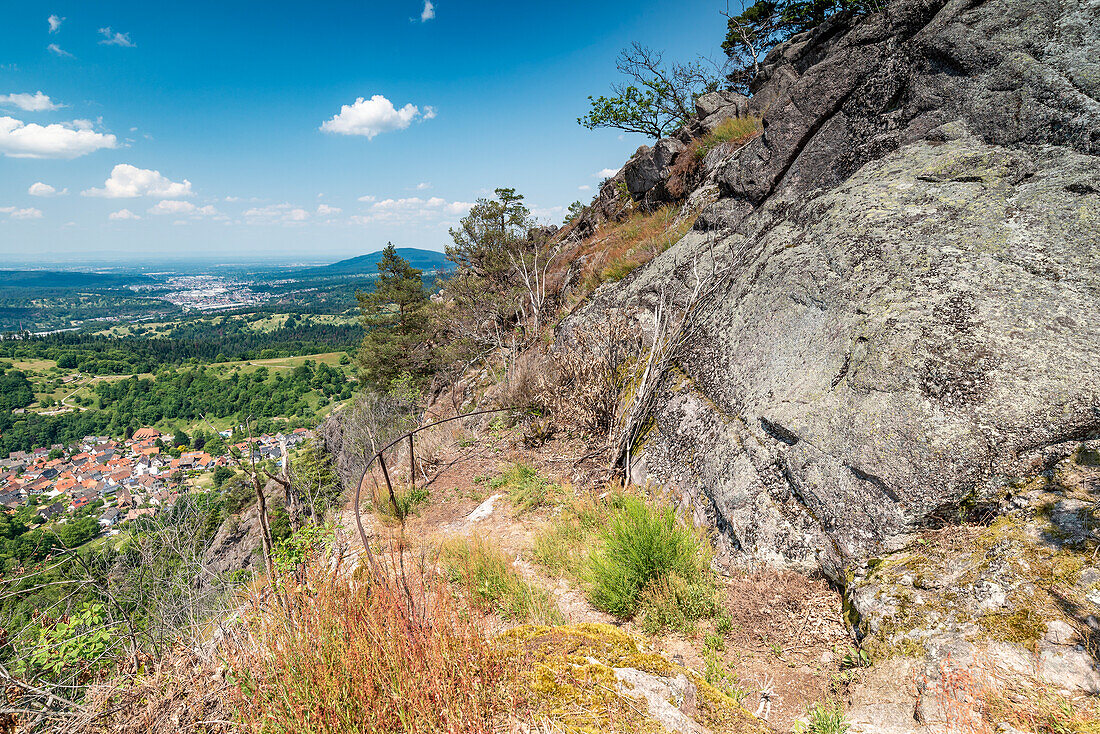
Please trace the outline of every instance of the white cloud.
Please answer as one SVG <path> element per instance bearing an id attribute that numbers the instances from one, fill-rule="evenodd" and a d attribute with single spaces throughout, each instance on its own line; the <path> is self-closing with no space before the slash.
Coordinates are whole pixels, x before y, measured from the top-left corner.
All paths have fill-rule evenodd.
<path id="1" fill-rule="evenodd" d="M 464 216 L 474 204 L 460 201 L 448 201 L 439 197 L 424 199 L 417 196 L 399 199 L 390 198 L 375 202 L 369 208 L 365 215 L 352 217 L 353 222 L 363 224 L 370 222 L 397 224 L 407 224 L 419 222 L 431 222 L 443 219 Z"/>
<path id="2" fill-rule="evenodd" d="M 427 22 L 427 21 L 435 18 L 434 4 L 429 0 L 425 0 L 423 9 L 420 18 L 421 22 Z"/>
<path id="3" fill-rule="evenodd" d="M 42 211 L 36 208 L 25 208 L 23 209 L 16 209 L 11 212 L 10 217 L 13 219 L 39 219 L 43 217 Z"/>
<path id="4" fill-rule="evenodd" d="M 102 45 L 112 45 L 131 48 L 137 45 L 132 42 L 128 33 L 123 33 L 115 32 L 109 27 L 99 28 L 99 33 L 105 37 L 98 42 Z"/>
<path id="5" fill-rule="evenodd" d="M 586 184 L 587 185 L 582 185 L 578 187 L 579 192 L 580 191 L 590 191 L 591 187 L 590 186 Z"/>
<path id="6" fill-rule="evenodd" d="M 47 49 L 53 53 L 61 57 L 70 58 L 75 58 L 72 54 L 59 47 L 59 45 L 55 43 L 47 45 Z"/>
<path id="7" fill-rule="evenodd" d="M 560 219 L 561 215 L 565 213 L 565 207 L 559 205 L 550 207 L 531 207 L 531 214 L 538 220 L 546 221 L 551 220 Z"/>
<path id="8" fill-rule="evenodd" d="M 190 181 L 174 182 L 165 177 L 158 171 L 138 168 L 128 164 L 118 164 L 113 169 L 110 177 L 106 180 L 103 189 L 89 189 L 81 193 L 85 196 L 112 198 L 133 198 L 144 196 L 169 197 L 173 198 L 188 197 L 193 195 Z"/>
<path id="9" fill-rule="evenodd" d="M 177 200 L 163 200 L 148 209 L 148 213 L 156 215 L 168 215 L 181 216 L 188 215 L 194 218 L 211 217 L 219 221 L 227 218 L 212 205 L 207 205 L 199 207 L 190 202 Z"/>
<path id="10" fill-rule="evenodd" d="M 108 215 L 109 220 L 117 221 L 140 220 L 140 216 L 125 208 L 115 212 L 113 212 Z"/>
<path id="11" fill-rule="evenodd" d="M 618 174 L 621 169 L 617 169 L 605 168 L 594 174 L 593 173 L 593 177 L 601 180 L 613 177 Z"/>
<path id="12" fill-rule="evenodd" d="M 51 111 L 59 109 L 62 105 L 52 102 L 50 98 L 39 90 L 36 94 L 22 93 L 14 93 L 6 95 L 0 95 L 0 105 L 7 106 L 14 106 L 26 111 Z"/>
<path id="13" fill-rule="evenodd" d="M 416 190 L 426 190 L 431 188 L 433 185 L 429 182 L 421 182 L 416 185 Z"/>
<path id="14" fill-rule="evenodd" d="M 158 215 L 172 215 L 189 214 L 196 211 L 197 207 L 190 202 L 177 200 L 163 200 L 148 209 L 148 213 Z"/>
<path id="15" fill-rule="evenodd" d="M 329 216 L 341 213 L 343 209 L 324 204 L 320 204 L 317 209 L 317 216 Z"/>
<path id="16" fill-rule="evenodd" d="M 48 18 L 49 33 L 54 34 L 58 32 L 65 18 L 52 13 Z"/>
<path id="17" fill-rule="evenodd" d="M 360 197 L 359 196 L 358 201 L 367 203 L 371 203 L 376 201 L 376 197 L 372 195 L 364 195 Z"/>
<path id="18" fill-rule="evenodd" d="M 28 158 L 75 158 L 103 148 L 116 148 L 117 140 L 114 135 L 95 132 L 91 122 L 79 120 L 68 123 L 55 123 L 44 126 L 33 123 L 26 124 L 12 117 L 2 116 L 0 120 L 0 152 L 9 157 Z"/>
<path id="19" fill-rule="evenodd" d="M 305 221 L 310 217 L 310 213 L 304 209 L 300 208 L 288 203 L 253 208 L 245 211 L 243 215 L 250 224 L 297 224 Z"/>
<path id="20" fill-rule="evenodd" d="M 434 109 L 426 106 L 423 115 L 418 107 L 410 103 L 397 110 L 384 95 L 374 95 L 368 101 L 361 96 L 351 105 L 343 105 L 339 114 L 321 124 L 320 130 L 335 134 L 367 136 L 368 140 L 381 133 L 405 129 L 416 119 L 432 119 L 435 115 Z"/>
<path id="21" fill-rule="evenodd" d="M 16 207 L 8 206 L 6 207 L 0 207 L 0 213 L 10 213 L 14 211 Z"/>
<path id="22" fill-rule="evenodd" d="M 29 187 L 28 194 L 40 197 L 50 197 L 64 195 L 68 193 L 68 189 L 63 189 L 59 191 L 54 187 L 48 184 L 41 182 L 36 182 Z"/>

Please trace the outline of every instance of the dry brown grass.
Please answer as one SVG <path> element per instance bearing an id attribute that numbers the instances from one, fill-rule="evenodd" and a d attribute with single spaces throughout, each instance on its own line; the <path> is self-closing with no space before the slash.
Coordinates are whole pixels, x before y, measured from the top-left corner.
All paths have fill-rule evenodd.
<path id="1" fill-rule="evenodd" d="M 372 573 L 367 579 L 326 569 L 314 563 L 307 573 L 306 582 L 287 591 L 283 602 L 258 602 L 250 616 L 249 635 L 238 642 L 231 659 L 237 686 L 235 701 L 244 729 L 260 732 L 312 732 L 330 734 L 346 732 L 490 732 L 498 707 L 499 683 L 507 677 L 475 619 L 459 607 L 444 585 L 430 572 Z"/>
<path id="2" fill-rule="evenodd" d="M 721 145 L 728 144 L 731 151 L 759 135 L 761 128 L 760 118 L 750 116 L 730 118 L 724 121 L 713 130 L 702 137 L 693 139 L 677 157 L 670 171 L 670 175 L 666 185 L 668 192 L 677 199 L 683 198 L 697 186 L 703 159 L 713 150 Z"/>
<path id="3" fill-rule="evenodd" d="M 638 267 L 648 262 L 681 238 L 689 231 L 695 220 L 694 213 L 683 213 L 679 208 L 667 206 L 652 212 L 635 212 L 618 221 L 604 222 L 593 236 L 580 243 L 572 250 L 562 256 L 559 270 L 581 263 L 578 279 L 579 286 L 573 295 L 578 301 L 603 282 L 620 280 Z M 561 278 L 563 273 L 557 272 L 556 277 Z"/>

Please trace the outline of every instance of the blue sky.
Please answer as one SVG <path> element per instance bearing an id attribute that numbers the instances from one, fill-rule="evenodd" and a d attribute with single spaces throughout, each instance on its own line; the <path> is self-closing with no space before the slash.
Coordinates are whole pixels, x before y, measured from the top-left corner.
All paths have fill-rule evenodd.
<path id="1" fill-rule="evenodd" d="M 171 257 L 331 260 L 376 250 L 387 242 L 439 250 L 448 242 L 447 227 L 457 221 L 470 203 L 499 186 L 517 187 L 541 219 L 557 223 L 569 202 L 591 198 L 600 170 L 618 167 L 645 137 L 584 129 L 576 123 L 590 94 L 602 94 L 617 77 L 613 63 L 618 50 L 635 40 L 665 51 L 670 60 L 719 55 L 725 3 L 718 0 L 524 3 L 399 0 L 384 2 L 259 3 L 229 2 L 72 2 L 8 4 L 0 34 L 0 265 L 125 259 L 135 264 Z"/>

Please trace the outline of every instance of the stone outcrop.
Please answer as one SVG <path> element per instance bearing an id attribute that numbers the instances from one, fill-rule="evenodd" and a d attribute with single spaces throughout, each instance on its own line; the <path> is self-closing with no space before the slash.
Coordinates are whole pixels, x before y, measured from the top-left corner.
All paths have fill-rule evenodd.
<path id="1" fill-rule="evenodd" d="M 725 559 L 750 558 L 833 574 L 894 547 L 913 529 L 1005 503 L 1010 479 L 1039 471 L 1045 447 L 1096 436 L 1100 429 L 1100 140 L 1100 27 L 1097 3 L 902 0 L 862 20 L 842 15 L 769 53 L 762 79 L 746 108 L 762 112 L 763 133 L 715 165 L 718 193 L 686 238 L 618 284 L 602 287 L 566 320 L 559 339 L 611 309 L 626 309 L 644 324 L 662 288 L 690 282 L 695 271 L 724 273 L 716 303 L 699 318 L 677 372 L 666 381 L 631 473 L 679 488 L 719 534 Z M 625 174 L 628 185 L 661 177 L 637 155 Z M 661 143 L 645 156 L 656 163 Z"/>

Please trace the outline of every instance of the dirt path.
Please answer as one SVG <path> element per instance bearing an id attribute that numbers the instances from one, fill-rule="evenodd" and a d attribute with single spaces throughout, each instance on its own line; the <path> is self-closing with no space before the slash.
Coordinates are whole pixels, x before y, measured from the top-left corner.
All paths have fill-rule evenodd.
<path id="1" fill-rule="evenodd" d="M 839 692 L 836 680 L 849 640 L 842 618 L 840 598 L 823 579 L 810 579 L 798 574 L 758 570 L 738 571 L 719 576 L 720 594 L 733 627 L 724 637 L 724 649 L 710 651 L 705 643 L 711 623 L 701 623 L 693 637 L 671 634 L 647 636 L 653 649 L 704 674 L 709 670 L 727 690 L 747 692 L 743 705 L 755 712 L 762 690 L 772 690 L 770 724 L 788 731 L 810 703 L 835 697 Z M 580 490 L 595 487 L 598 465 L 578 466 L 566 458 L 587 453 L 579 446 L 554 442 L 534 451 L 512 442 L 508 436 L 479 436 L 474 444 L 443 451 L 428 486 L 431 494 L 428 503 L 406 523 L 406 539 L 412 546 L 437 547 L 446 539 L 461 536 L 486 538 L 513 560 L 513 567 L 531 583 L 550 592 L 568 621 L 613 623 L 643 635 L 634 622 L 621 622 L 591 606 L 583 591 L 567 579 L 555 577 L 533 562 L 531 553 L 538 528 L 549 520 L 553 510 L 518 513 L 504 493 L 490 489 L 488 480 L 516 462 L 531 464 L 544 476 Z M 366 512 L 362 517 L 380 541 L 393 532 Z M 349 511 L 344 527 L 354 529 L 354 516 Z"/>

